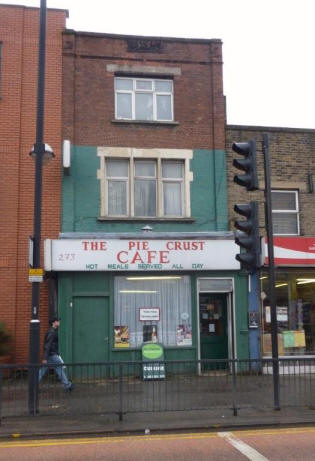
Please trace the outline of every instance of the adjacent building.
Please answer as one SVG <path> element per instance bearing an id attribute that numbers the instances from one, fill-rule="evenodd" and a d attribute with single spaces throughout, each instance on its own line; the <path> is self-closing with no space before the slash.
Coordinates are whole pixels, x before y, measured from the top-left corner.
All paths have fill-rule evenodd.
<path id="1" fill-rule="evenodd" d="M 231 149 L 232 142 L 253 139 L 257 141 L 257 160 L 259 175 L 259 191 L 250 193 L 233 183 L 233 168 L 228 168 L 229 212 L 231 227 L 235 218 L 233 204 L 257 200 L 260 204 L 260 213 L 261 235 L 265 236 L 264 203 L 264 171 L 261 145 L 263 133 L 269 133 L 269 146 L 271 165 L 271 184 L 274 249 L 276 272 L 276 292 L 278 331 L 278 347 L 280 356 L 311 356 L 315 354 L 315 217 L 314 186 L 315 164 L 314 158 L 315 140 L 315 130 L 307 129 L 277 128 L 250 126 L 228 126 L 226 131 L 227 143 L 227 162 L 231 167 L 233 155 Z M 271 356 L 271 323 L 268 274 L 268 258 L 265 242 L 261 248 L 265 250 L 264 265 L 254 281 L 253 288 L 255 292 L 250 295 L 249 311 L 259 311 L 259 333 L 256 337 L 261 355 L 265 357 Z M 258 346 L 253 343 L 253 348 Z"/>
<path id="2" fill-rule="evenodd" d="M 20 362 L 28 360 L 29 323 L 31 316 L 31 285 L 28 280 L 29 260 L 29 239 L 33 231 L 34 162 L 29 154 L 35 141 L 38 57 L 39 9 L 8 5 L 0 5 L 0 151 L 2 160 L 0 186 L 1 220 L 0 233 L 2 242 L 0 260 L 0 318 L 14 335 L 14 348 L 11 359 Z M 43 169 L 43 192 L 42 237 L 56 237 L 60 229 L 61 180 L 60 155 L 61 150 L 62 82 L 62 33 L 64 29 L 67 12 L 63 10 L 48 9 L 47 14 L 45 120 L 45 142 L 53 147 L 56 158 L 51 164 Z M 41 318 L 45 330 L 47 323 L 50 303 L 46 283 L 42 283 Z"/>

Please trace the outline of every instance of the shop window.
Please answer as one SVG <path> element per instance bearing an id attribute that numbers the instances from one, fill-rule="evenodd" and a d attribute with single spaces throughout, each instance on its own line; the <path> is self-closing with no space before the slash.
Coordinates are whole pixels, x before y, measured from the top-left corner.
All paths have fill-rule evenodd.
<path id="1" fill-rule="evenodd" d="M 135 78 L 115 77 L 115 118 L 125 120 L 154 121 L 173 121 L 173 81 L 164 79 Z"/>
<path id="2" fill-rule="evenodd" d="M 171 276 L 121 276 L 115 277 L 114 314 L 114 348 L 131 347 L 139 347 L 146 342 L 158 342 L 166 346 L 192 346 L 191 297 L 190 276 L 183 276 L 173 275 Z"/>
<path id="3" fill-rule="evenodd" d="M 296 191 L 272 190 L 272 208 L 273 230 L 274 235 L 299 235 L 299 220 L 298 197 L 298 192 Z"/>
<path id="4" fill-rule="evenodd" d="M 315 354 L 315 273 L 305 272 L 284 272 L 278 271 L 275 287 L 278 330 L 278 348 L 280 356 L 303 355 L 308 355 Z M 268 296 L 268 275 L 263 273 L 261 276 L 262 310 L 262 341 L 263 355 L 270 356 L 272 352 L 271 345 L 271 317 L 270 304 Z"/>
<path id="5" fill-rule="evenodd" d="M 134 217 L 141 218 L 151 218 L 155 217 L 168 218 L 179 218 L 190 217 L 190 183 L 192 176 L 189 170 L 189 160 L 192 151 L 178 150 L 174 153 L 169 150 L 152 149 L 143 151 L 142 149 L 108 148 L 111 152 L 101 156 L 101 169 L 98 174 L 101 181 L 101 216 L 124 218 Z M 116 152 L 120 154 L 122 150 L 126 151 L 126 155 L 122 157 L 112 155 Z M 143 156 L 147 152 L 147 157 Z"/>

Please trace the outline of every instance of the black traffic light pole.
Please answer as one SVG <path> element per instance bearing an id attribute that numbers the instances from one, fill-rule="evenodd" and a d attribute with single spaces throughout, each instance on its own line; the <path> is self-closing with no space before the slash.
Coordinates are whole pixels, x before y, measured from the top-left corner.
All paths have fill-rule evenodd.
<path id="1" fill-rule="evenodd" d="M 271 319 L 272 353 L 273 371 L 274 397 L 274 409 L 279 411 L 279 370 L 278 347 L 277 321 L 275 287 L 275 278 L 274 257 L 271 194 L 270 175 L 269 142 L 268 135 L 264 133 L 262 148 L 264 159 L 265 183 L 265 206 L 267 238 L 268 238 L 269 280 Z M 241 262 L 241 267 L 253 272 L 260 267 L 260 262 L 258 204 L 254 201 L 249 204 L 243 205 L 236 204 L 234 210 L 243 216 L 247 217 L 247 221 L 236 221 L 235 226 L 240 230 L 245 231 L 245 235 L 236 235 L 235 242 L 242 247 L 246 249 L 246 253 L 241 253 L 236 256 L 236 259 Z M 234 176 L 234 181 L 249 191 L 258 190 L 258 180 L 256 160 L 256 144 L 254 140 L 245 142 L 233 143 L 232 150 L 244 156 L 244 159 L 233 159 L 233 166 L 244 172 L 244 174 Z"/>
<path id="2" fill-rule="evenodd" d="M 42 168 L 43 156 L 45 152 L 45 146 L 43 142 L 44 116 L 44 101 L 45 79 L 45 55 L 46 33 L 46 0 L 40 0 L 40 23 L 39 44 L 38 67 L 37 109 L 36 130 L 36 142 L 34 146 L 35 162 L 35 181 L 34 204 L 33 265 L 34 268 L 40 268 L 41 223 L 42 182 Z M 40 301 L 40 281 L 32 282 L 32 305 L 30 325 L 29 350 L 29 361 L 31 365 L 29 372 L 29 413 L 34 415 L 37 411 L 38 403 L 38 372 L 40 337 L 39 305 Z"/>
<path id="3" fill-rule="evenodd" d="M 235 227 L 242 233 L 236 232 L 235 237 L 235 243 L 246 251 L 236 255 L 236 259 L 241 263 L 241 269 L 245 269 L 249 272 L 255 272 L 261 266 L 260 262 L 261 256 L 259 230 L 259 226 L 258 203 L 254 201 L 246 204 L 235 204 L 234 209 L 235 212 L 246 218 L 245 220 L 235 220 Z M 250 191 L 258 190 L 258 178 L 256 160 L 256 143 L 253 139 L 246 142 L 233 143 L 232 150 L 245 158 L 237 159 L 236 157 L 233 161 L 233 166 L 242 171 L 244 174 L 234 176 L 234 182 Z"/>
<path id="4" fill-rule="evenodd" d="M 279 370 L 278 347 L 278 333 L 276 305 L 275 284 L 274 250 L 273 243 L 272 207 L 271 200 L 271 182 L 269 148 L 269 138 L 268 134 L 263 134 L 262 148 L 264 159 L 265 185 L 265 214 L 268 245 L 268 260 L 269 282 L 269 294 L 271 314 L 271 328 L 272 350 L 273 372 L 274 398 L 274 410 L 280 410 L 279 395 Z"/>

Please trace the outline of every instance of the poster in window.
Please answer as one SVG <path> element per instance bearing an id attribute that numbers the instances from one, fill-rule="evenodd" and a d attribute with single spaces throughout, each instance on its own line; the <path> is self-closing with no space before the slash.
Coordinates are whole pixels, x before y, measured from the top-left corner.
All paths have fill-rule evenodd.
<path id="1" fill-rule="evenodd" d="M 191 346 L 192 344 L 192 329 L 190 325 L 179 325 L 177 326 L 176 335 L 177 345 L 180 346 Z"/>
<path id="2" fill-rule="evenodd" d="M 295 347 L 295 340 L 294 331 L 288 330 L 282 332 L 283 340 L 283 344 L 284 348 L 290 348 Z"/>
<path id="3" fill-rule="evenodd" d="M 130 346 L 129 339 L 129 330 L 128 326 L 114 326 L 114 338 L 115 344 L 114 342 L 114 347 L 119 348 L 125 348 Z"/>
<path id="4" fill-rule="evenodd" d="M 277 321 L 280 322 L 288 322 L 288 307 L 286 306 L 277 306 Z"/>
<path id="5" fill-rule="evenodd" d="M 157 332 L 157 325 L 154 325 L 150 324 L 148 325 L 143 325 L 143 343 L 152 342 L 156 342 L 158 341 Z"/>
<path id="6" fill-rule="evenodd" d="M 305 335 L 305 331 L 303 330 L 298 330 L 296 331 L 295 332 L 295 347 L 302 347 L 302 348 L 306 346 Z"/>
<path id="7" fill-rule="evenodd" d="M 265 319 L 266 323 L 271 323 L 271 313 L 270 306 L 265 306 Z"/>

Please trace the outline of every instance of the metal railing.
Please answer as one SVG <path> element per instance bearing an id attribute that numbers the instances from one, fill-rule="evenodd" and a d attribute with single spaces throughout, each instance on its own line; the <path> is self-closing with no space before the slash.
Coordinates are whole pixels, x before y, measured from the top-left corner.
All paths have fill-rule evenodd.
<path id="1" fill-rule="evenodd" d="M 40 383 L 38 400 L 35 415 L 116 414 L 121 421 L 124 414 L 136 412 L 160 412 L 202 410 L 216 411 L 221 410 L 229 410 L 236 416 L 242 411 L 249 408 L 264 409 L 273 409 L 273 359 L 255 360 L 197 360 L 150 362 L 136 362 L 76 363 L 66 364 L 66 372 L 76 388 L 71 392 L 67 392 L 59 381 L 52 366 Z M 302 407 L 315 408 L 315 358 L 293 358 L 291 359 L 279 359 L 280 381 L 280 407 Z M 37 372 L 41 366 L 27 365 L 0 365 L 0 417 L 29 415 L 28 382 L 30 369 L 35 367 Z M 144 366 L 152 366 L 151 372 L 144 371 Z"/>

